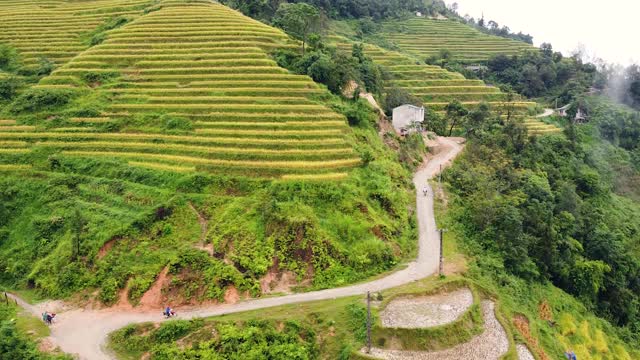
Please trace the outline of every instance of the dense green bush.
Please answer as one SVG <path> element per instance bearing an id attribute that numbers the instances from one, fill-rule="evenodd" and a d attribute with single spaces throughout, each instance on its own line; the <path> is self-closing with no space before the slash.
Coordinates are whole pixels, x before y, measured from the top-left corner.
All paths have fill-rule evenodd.
<path id="1" fill-rule="evenodd" d="M 74 91 L 67 89 L 47 89 L 38 88 L 34 89 L 30 89 L 21 94 L 14 102 L 11 107 L 11 111 L 15 113 L 32 112 L 37 112 L 45 110 L 52 110 L 63 106 L 69 103 L 72 99 L 74 95 Z"/>
<path id="2" fill-rule="evenodd" d="M 281 359 L 308 360 L 318 359 L 320 355 L 315 332 L 309 325 L 291 321 L 284 322 L 281 327 L 276 327 L 273 321 L 251 320 L 244 322 L 217 322 L 209 324 L 203 330 L 204 322 L 200 321 L 174 321 L 163 323 L 161 327 L 153 331 L 149 334 L 145 334 L 145 328 L 131 326 L 120 330 L 112 335 L 112 341 L 121 350 L 136 352 L 149 351 L 153 359 L 160 360 L 187 359 L 246 359 L 257 360 L 268 359 L 277 360 Z M 182 345 L 177 345 L 176 340 L 180 341 Z M 203 337 L 203 331 L 208 333 Z M 212 331 L 216 336 L 210 336 Z"/>
<path id="3" fill-rule="evenodd" d="M 0 70 L 7 72 L 12 72 L 18 69 L 20 65 L 18 52 L 11 46 L 4 44 L 0 43 Z"/>
<path id="4" fill-rule="evenodd" d="M 310 50 L 303 55 L 287 50 L 280 50 L 275 52 L 274 56 L 279 66 L 289 69 L 297 73 L 308 75 L 316 82 L 324 84 L 333 94 L 350 96 L 354 94 L 343 94 L 344 90 L 349 86 L 352 81 L 361 86 L 361 90 L 379 95 L 383 88 L 383 79 L 382 70 L 369 57 L 365 56 L 361 45 L 354 45 L 352 55 L 345 54 L 332 47 L 326 47 L 320 37 L 316 36 L 310 38 Z"/>
<path id="5" fill-rule="evenodd" d="M 500 125 L 500 120 L 490 120 L 473 134 L 465 154 L 445 176 L 455 197 L 453 212 L 464 230 L 471 253 L 483 253 L 478 260 L 483 268 L 499 277 L 501 268 L 528 281 L 551 281 L 557 286 L 574 295 L 601 315 L 629 331 L 628 340 L 637 342 L 640 334 L 640 314 L 636 309 L 640 299 L 640 285 L 636 280 L 640 275 L 640 262 L 632 254 L 638 243 L 636 234 L 640 231 L 640 207 L 629 200 L 613 193 L 611 183 L 622 163 L 610 157 L 608 146 L 598 139 L 581 142 L 580 137 L 548 136 L 529 140 L 516 135 L 518 125 Z M 587 134 L 590 130 L 589 126 L 578 130 Z M 592 118 L 595 127 L 598 122 L 598 118 Z"/>
<path id="6" fill-rule="evenodd" d="M 17 93 L 23 82 L 16 77 L 12 76 L 8 76 L 6 77 L 0 77 L 0 101 L 5 100 L 11 100 Z"/>

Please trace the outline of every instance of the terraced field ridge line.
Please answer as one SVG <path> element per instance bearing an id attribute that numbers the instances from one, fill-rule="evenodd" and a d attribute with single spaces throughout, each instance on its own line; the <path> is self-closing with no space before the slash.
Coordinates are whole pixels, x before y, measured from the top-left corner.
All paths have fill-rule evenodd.
<path id="1" fill-rule="evenodd" d="M 409 263 L 407 267 L 385 277 L 365 283 L 344 287 L 278 297 L 250 300 L 230 305 L 217 305 L 177 309 L 180 319 L 187 319 L 214 316 L 266 308 L 289 304 L 332 299 L 340 297 L 363 295 L 368 291 L 379 291 L 399 286 L 428 277 L 437 271 L 439 251 L 439 244 L 436 228 L 432 197 L 426 197 L 421 194 L 422 186 L 429 185 L 427 181 L 436 175 L 441 167 L 447 167 L 464 148 L 457 140 L 442 137 L 437 139 L 440 145 L 441 151 L 428 161 L 425 166 L 416 172 L 413 180 L 417 190 L 417 213 L 419 229 L 419 251 L 417 259 Z M 162 308 L 155 311 L 118 311 L 110 309 L 98 310 L 76 309 L 57 314 L 57 322 L 51 326 L 51 342 L 67 353 L 76 354 L 83 360 L 105 360 L 114 358 L 105 347 L 108 334 L 129 324 L 138 323 L 163 321 Z M 38 317 L 47 309 L 25 303 L 14 295 L 10 297 L 18 300 L 20 305 Z"/>

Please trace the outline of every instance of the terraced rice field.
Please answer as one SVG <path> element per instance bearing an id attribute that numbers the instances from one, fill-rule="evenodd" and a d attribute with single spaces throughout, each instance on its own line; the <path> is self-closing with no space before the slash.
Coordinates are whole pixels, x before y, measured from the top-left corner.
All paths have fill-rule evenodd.
<path id="1" fill-rule="evenodd" d="M 458 100 L 468 108 L 472 108 L 483 102 L 487 102 L 495 112 L 502 114 L 512 113 L 517 117 L 522 119 L 532 134 L 545 134 L 559 132 L 559 128 L 546 124 L 535 118 L 528 118 L 526 115 L 530 107 L 535 107 L 535 103 L 517 99 L 508 103 L 507 94 L 501 92 L 499 88 L 488 86 L 482 81 L 466 79 L 462 74 L 448 71 L 439 67 L 423 64 L 419 59 L 403 53 L 387 50 L 371 44 L 364 44 L 364 52 L 378 64 L 382 65 L 391 76 L 393 84 L 404 89 L 421 100 L 426 106 L 442 115 L 447 104 L 454 100 Z M 352 51 L 353 43 L 346 38 L 339 36 L 331 36 L 331 41 L 341 50 L 347 52 Z"/>
<path id="2" fill-rule="evenodd" d="M 58 64 L 64 64 L 81 52 L 89 47 L 88 39 L 84 37 L 111 18 L 117 16 L 132 18 L 139 16 L 154 1 L 150 0 L 79 0 L 75 1 L 53 0 L 0 0 L 0 43 L 7 43 L 17 48 L 21 56 L 22 63 L 27 66 L 34 66 L 38 64 L 40 58 L 46 58 Z"/>
<path id="3" fill-rule="evenodd" d="M 562 129 L 554 125 L 545 123 L 540 120 L 536 118 L 527 118 L 523 120 L 530 134 L 543 135 L 561 133 Z"/>
<path id="4" fill-rule="evenodd" d="M 535 103 L 523 101 L 518 101 L 506 103 L 508 97 L 497 88 L 488 86 L 482 80 L 470 80 L 458 73 L 448 71 L 437 66 L 422 64 L 418 59 L 402 53 L 387 50 L 367 43 L 364 48 L 366 54 L 376 62 L 384 67 L 392 77 L 392 83 L 406 90 L 423 101 L 425 105 L 436 111 L 443 111 L 447 104 L 456 99 L 470 108 L 482 102 L 488 102 L 496 111 L 509 106 L 517 111 L 524 112 Z M 342 51 L 351 51 L 353 43 L 342 37 L 335 36 L 331 39 Z"/>
<path id="5" fill-rule="evenodd" d="M 527 50 L 534 50 L 532 46 L 523 42 L 485 34 L 464 24 L 450 20 L 436 20 L 421 18 L 412 18 L 401 23 L 395 22 L 386 23 L 383 27 L 384 36 L 404 51 L 416 56 L 423 60 L 432 56 L 437 56 L 442 49 L 451 51 L 454 59 L 463 62 L 485 62 L 491 57 L 498 54 L 515 55 Z"/>
<path id="6" fill-rule="evenodd" d="M 343 178 L 350 168 L 359 165 L 360 160 L 345 138 L 350 131 L 344 117 L 312 99 L 325 91 L 306 76 L 293 75 L 278 66 L 267 54 L 271 48 L 298 47 L 282 32 L 246 17 L 224 6 L 210 2 L 164 1 L 161 9 L 140 17 L 125 26 L 109 32 L 104 42 L 85 51 L 41 81 L 39 88 L 66 88 L 103 94 L 109 98 L 109 107 L 98 117 L 80 117 L 68 119 L 69 126 L 47 130 L 30 128 L 0 129 L 0 141 L 22 143 L 59 150 L 63 156 L 114 159 L 126 161 L 129 165 L 167 171 L 184 172 L 198 171 L 291 179 L 311 179 L 330 180 Z M 189 120 L 193 129 L 171 133 L 151 127 L 130 131 L 110 132 L 98 131 L 105 125 L 143 116 L 157 117 L 162 114 Z M 84 79 L 85 74 L 115 73 L 120 77 L 113 83 L 93 89 Z"/>

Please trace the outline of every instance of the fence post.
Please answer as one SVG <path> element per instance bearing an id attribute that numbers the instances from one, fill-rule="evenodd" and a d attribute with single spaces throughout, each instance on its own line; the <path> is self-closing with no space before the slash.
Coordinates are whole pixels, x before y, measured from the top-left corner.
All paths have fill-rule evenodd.
<path id="1" fill-rule="evenodd" d="M 371 351 L 371 300 L 370 293 L 371 292 L 367 291 L 367 353 L 369 354 Z"/>

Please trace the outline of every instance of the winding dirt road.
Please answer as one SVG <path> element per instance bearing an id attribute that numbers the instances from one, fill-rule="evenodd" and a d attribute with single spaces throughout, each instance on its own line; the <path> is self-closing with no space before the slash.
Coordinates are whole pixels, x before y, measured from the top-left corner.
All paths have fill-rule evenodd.
<path id="1" fill-rule="evenodd" d="M 548 117 L 554 114 L 555 111 L 552 109 L 545 108 L 543 113 L 536 116 L 536 118 L 541 118 Z"/>
<path id="2" fill-rule="evenodd" d="M 417 259 L 409 263 L 407 267 L 382 278 L 365 283 L 344 287 L 278 297 L 249 300 L 234 304 L 209 306 L 180 311 L 180 319 L 213 316 L 266 308 L 289 304 L 331 299 L 364 294 L 368 291 L 373 292 L 400 286 L 430 276 L 438 270 L 439 244 L 433 207 L 433 196 L 422 196 L 421 189 L 428 185 L 427 181 L 438 173 L 441 167 L 447 167 L 464 148 L 457 140 L 446 138 L 438 138 L 439 150 L 415 175 L 413 180 L 417 191 L 417 214 L 419 229 L 419 251 Z M 160 321 L 162 308 L 152 312 L 131 310 L 116 312 L 112 309 L 96 310 L 75 309 L 57 314 L 57 322 L 51 326 L 50 341 L 66 353 L 75 354 L 82 360 L 105 360 L 114 358 L 105 347 L 108 334 L 129 324 Z M 30 305 L 12 295 L 23 307 L 38 316 L 46 310 L 36 305 Z"/>

